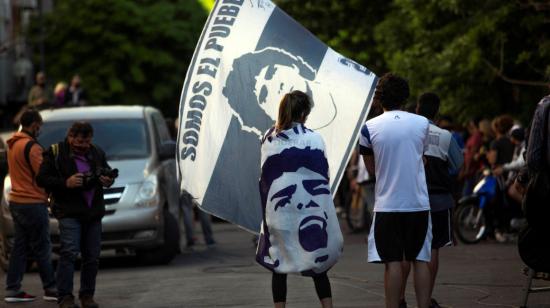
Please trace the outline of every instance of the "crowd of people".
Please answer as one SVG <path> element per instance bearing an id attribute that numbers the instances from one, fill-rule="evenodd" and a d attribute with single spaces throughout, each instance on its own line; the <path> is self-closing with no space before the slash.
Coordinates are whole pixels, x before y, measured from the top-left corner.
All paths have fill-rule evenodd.
<path id="1" fill-rule="evenodd" d="M 501 193 L 492 203 L 490 214 L 491 222 L 490 227 L 496 227 L 490 230 L 490 236 L 501 242 L 512 241 L 515 237 L 511 229 L 516 229 L 525 221 L 521 219 L 514 219 L 521 216 L 520 209 L 522 194 L 514 184 L 520 170 L 526 166 L 525 154 L 529 128 L 525 126 L 518 120 L 507 114 L 503 114 L 490 119 L 477 117 L 470 120 L 463 126 L 454 123 L 452 117 L 441 115 L 434 116 L 431 120 L 437 127 L 449 131 L 453 139 L 453 155 L 462 155 L 463 167 L 450 169 L 452 184 L 452 196 L 456 202 L 462 198 L 472 195 L 475 186 L 488 171 L 498 179 L 498 189 Z M 365 171 L 365 165 L 354 155 L 348 167 L 348 176 L 345 180 L 349 181 L 351 194 L 344 190 L 341 199 L 340 206 L 347 206 L 350 202 L 350 197 L 362 182 L 364 187 L 373 179 Z M 404 109 L 412 113 L 417 113 L 416 104 Z M 379 115 L 375 107 L 371 117 Z M 372 190 L 365 193 L 372 194 Z M 514 227 L 509 226 L 510 222 Z"/>
<path id="2" fill-rule="evenodd" d="M 35 77 L 35 84 L 31 89 L 28 95 L 28 101 L 26 105 L 39 109 L 54 107 L 75 106 L 81 106 L 86 105 L 88 98 L 87 93 L 81 85 L 81 78 L 77 73 L 72 77 L 69 85 L 63 81 L 58 82 L 55 86 L 53 92 L 47 85 L 46 80 L 46 76 L 44 72 L 38 72 Z"/>
<path id="3" fill-rule="evenodd" d="M 486 119 L 474 119 L 469 122 L 467 127 L 469 136 L 466 140 L 464 151 L 465 163 L 457 178 L 463 185 L 462 196 L 466 196 L 471 194 L 476 183 L 484 170 L 491 170 L 492 174 L 497 177 L 499 190 L 501 194 L 495 203 L 493 209 L 488 212 L 493 214 L 492 221 L 495 227 L 492 234 L 498 242 L 504 242 L 511 239 L 508 234 L 512 217 L 519 215 L 522 196 L 514 182 L 519 172 L 526 164 L 524 156 L 526 148 L 526 137 L 528 130 L 509 115 L 500 115 L 490 121 Z"/>
<path id="4" fill-rule="evenodd" d="M 73 75 L 69 84 L 64 81 L 59 81 L 53 89 L 47 84 L 47 75 L 43 72 L 38 72 L 35 76 L 35 83 L 31 88 L 28 94 L 27 103 L 22 106 L 17 114 L 16 113 L 12 120 L 12 124 L 16 126 L 19 125 L 21 116 L 27 109 L 31 108 L 39 110 L 50 108 L 73 107 L 83 106 L 88 104 L 88 92 L 82 87 L 81 78 L 78 74 Z"/>
<path id="5" fill-rule="evenodd" d="M 368 238 L 368 262 L 385 264 L 384 283 L 386 307 L 399 308 L 407 307 L 404 297 L 407 278 L 412 269 L 418 308 L 441 307 L 432 296 L 439 267 L 439 249 L 453 244 L 451 213 L 458 197 L 472 193 L 474 185 L 484 170 L 490 170 L 497 178 L 506 202 L 493 206 L 494 235 L 497 240 L 505 240 L 513 213 L 517 212 L 527 181 L 546 165 L 541 149 L 548 141 L 541 123 L 542 114 L 550 109 L 550 99 L 544 99 L 537 109 L 530 147 L 526 145 L 526 131 L 510 115 L 501 115 L 491 121 L 476 119 L 469 121 L 465 135 L 453 125 L 449 118 L 438 119 L 440 99 L 436 93 L 422 93 L 412 110 L 403 110 L 409 95 L 408 81 L 389 72 L 379 79 L 373 101 L 380 112 L 374 115 L 361 127 L 358 154 L 366 172 L 375 178 L 373 219 Z M 82 256 L 80 289 L 78 294 L 82 307 L 97 308 L 94 297 L 101 238 L 101 218 L 105 211 L 102 195 L 104 188 L 113 184 L 114 177 L 101 175 L 94 183 L 85 183 L 82 174 L 98 166 L 109 168 L 102 150 L 92 143 L 93 129 L 88 122 L 75 122 L 68 131 L 65 141 L 56 144 L 44 151 L 35 141 L 43 123 L 38 110 L 25 110 L 20 119 L 22 129 L 9 140 L 8 163 L 12 172 L 12 189 L 9 200 L 16 231 L 7 277 L 5 302 L 29 301 L 36 299 L 20 289 L 28 253 L 34 255 L 37 260 L 46 300 L 57 300 L 61 308 L 77 308 L 73 292 L 74 263 L 78 255 Z M 312 277 L 321 306 L 326 308 L 333 307 L 330 280 L 327 273 L 343 253 L 343 239 L 331 194 L 325 144 L 320 134 L 304 126 L 313 106 L 307 94 L 296 90 L 284 95 L 280 103 L 276 124 L 264 134 L 261 144 L 261 173 L 259 186 L 263 217 L 256 253 L 256 261 L 272 273 L 272 293 L 275 307 L 286 307 L 287 274 L 296 273 Z M 59 222 L 61 247 L 59 264 L 55 276 L 50 262 L 51 246 L 48 234 L 47 191 L 53 199 L 53 213 Z M 43 88 L 31 92 L 29 103 L 44 104 Z M 202 224 L 206 244 L 214 244 L 209 224 Z M 186 246 L 194 246 L 194 238 L 189 231 Z M 191 205 L 183 215 L 191 218 Z M 180 196 L 180 202 L 191 196 Z M 36 83 L 45 77 L 39 74 Z M 191 222 L 182 221 L 189 228 Z"/>
<path id="6" fill-rule="evenodd" d="M 386 307 L 408 307 L 403 298 L 409 269 L 413 270 L 418 306 L 424 308 L 440 306 L 432 297 L 438 268 L 438 249 L 452 244 L 451 211 L 453 204 L 453 179 L 461 168 L 463 160 L 458 143 L 449 131 L 437 127 L 433 121 L 439 109 L 439 97 L 433 93 L 425 93 L 419 98 L 414 113 L 402 110 L 409 95 L 408 81 L 393 74 L 386 74 L 378 81 L 373 102 L 384 112 L 366 121 L 361 130 L 359 151 L 366 170 L 377 179 L 374 191 L 374 216 L 368 239 L 368 262 L 385 264 L 384 282 Z M 276 125 L 267 132 L 262 140 L 260 191 L 264 216 L 256 256 L 257 263 L 272 271 L 272 292 L 275 307 L 286 307 L 286 273 L 299 273 L 312 277 L 322 307 L 332 307 L 331 288 L 327 273 L 340 257 L 342 246 L 342 237 L 328 186 L 329 179 L 324 144 L 319 134 L 304 127 L 312 105 L 305 93 L 294 91 L 285 95 L 281 101 Z M 299 144 L 307 144 L 304 149 Z M 319 221 L 315 225 L 309 221 Z"/>
<path id="7" fill-rule="evenodd" d="M 359 146 L 349 165 L 346 179 L 350 184 L 337 199 L 342 206 L 351 206 L 355 200 L 350 197 L 359 190 L 373 216 L 368 239 L 369 261 L 386 263 L 386 303 L 388 307 L 407 307 L 404 297 L 405 283 L 412 264 L 414 268 L 418 307 L 439 307 L 437 301 L 430 297 L 434 287 L 439 265 L 439 248 L 455 244 L 452 221 L 453 211 L 459 200 L 472 195 L 477 184 L 488 174 L 496 179 L 496 196 L 488 201 L 484 212 L 487 219 L 487 235 L 499 242 L 518 241 L 518 231 L 526 229 L 527 223 L 522 211 L 522 202 L 527 184 L 527 148 L 530 128 L 524 126 L 510 115 L 504 114 L 491 119 L 474 118 L 467 123 L 466 130 L 454 124 L 451 117 L 438 115 L 439 99 L 435 93 L 423 93 L 415 104 L 404 106 L 408 93 L 408 86 L 405 80 L 393 75 L 385 75 L 378 83 L 375 94 L 373 110 L 361 133 Z M 423 233 L 421 212 L 430 210 L 429 234 L 431 245 L 431 251 L 422 245 Z M 425 140 L 413 140 L 424 133 L 415 130 L 414 122 L 421 122 L 414 114 L 422 116 L 429 121 L 428 133 Z M 406 218 L 408 212 L 418 212 L 418 218 Z M 424 157 L 423 168 L 419 167 L 419 157 Z M 422 184 L 427 186 L 427 203 Z M 536 142 L 544 144 L 543 138 L 538 138 Z M 387 247 L 382 244 L 392 242 Z"/>

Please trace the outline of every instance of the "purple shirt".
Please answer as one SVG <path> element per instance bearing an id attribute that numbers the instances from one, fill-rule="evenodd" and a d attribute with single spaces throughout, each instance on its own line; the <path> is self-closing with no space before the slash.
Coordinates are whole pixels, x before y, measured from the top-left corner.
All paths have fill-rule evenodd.
<path id="1" fill-rule="evenodd" d="M 89 163 L 86 157 L 81 155 L 74 155 L 74 160 L 76 164 L 77 169 L 79 173 L 84 173 L 89 172 L 91 168 Z M 83 195 L 87 203 L 88 207 L 91 207 L 95 191 L 95 188 L 91 188 L 91 189 L 83 191 Z"/>

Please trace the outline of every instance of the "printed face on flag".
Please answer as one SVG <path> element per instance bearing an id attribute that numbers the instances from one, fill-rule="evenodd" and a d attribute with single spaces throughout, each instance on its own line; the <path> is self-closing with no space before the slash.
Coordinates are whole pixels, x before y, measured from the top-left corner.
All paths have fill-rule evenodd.
<path id="1" fill-rule="evenodd" d="M 266 113 L 276 122 L 276 111 L 278 108 L 278 103 L 283 95 L 294 90 L 300 90 L 306 93 L 312 93 L 309 89 L 308 84 L 304 78 L 300 74 L 299 69 L 295 66 L 288 66 L 276 64 L 273 65 L 265 66 L 260 72 L 256 79 L 255 93 L 259 104 Z"/>
<path id="2" fill-rule="evenodd" d="M 300 90 L 308 94 L 314 105 L 306 124 L 323 135 L 328 149 L 331 173 L 330 190 L 334 192 L 355 143 L 360 126 L 365 121 L 376 76 L 362 66 L 340 55 L 329 48 L 269 1 L 219 0 L 216 4 L 206 24 L 189 68 L 182 92 L 180 107 L 180 120 L 178 136 L 178 164 L 181 187 L 195 197 L 203 210 L 257 232 L 262 214 L 258 190 L 258 183 L 260 164 L 260 141 L 264 133 L 276 122 L 279 103 L 283 95 L 293 90 Z"/>
<path id="3" fill-rule="evenodd" d="M 296 251 L 296 255 L 313 254 L 318 263 L 328 260 L 329 256 L 326 250 L 328 241 L 327 224 L 327 215 L 321 205 L 330 203 L 331 196 L 327 180 L 321 175 L 303 167 L 295 172 L 286 172 L 273 182 L 269 190 L 268 199 L 273 206 L 266 207 L 268 221 L 272 216 L 275 220 L 266 222 L 271 226 L 271 233 L 280 232 L 293 234 L 297 236 L 285 237 L 287 241 L 284 245 L 301 248 L 301 251 Z M 273 245 L 270 249 L 270 256 L 277 260 L 279 254 L 276 250 L 278 245 L 272 240 Z M 289 230 L 289 228 L 298 228 L 298 230 Z M 295 221 L 297 217 L 301 221 Z"/>
<path id="4" fill-rule="evenodd" d="M 309 95 L 314 106 L 310 117 L 317 125 L 310 126 L 313 130 L 328 126 L 336 117 L 337 109 L 329 91 L 325 89 L 315 80 L 316 72 L 306 61 L 291 54 L 283 49 L 268 47 L 257 52 L 246 54 L 234 61 L 226 83 L 226 96 L 231 106 L 236 110 L 241 109 L 243 98 L 253 100 L 274 123 L 277 117 L 279 102 L 285 94 L 295 90 L 299 90 Z M 239 113 L 245 126 L 254 126 L 257 116 L 253 114 Z M 245 90 L 240 87 L 244 79 L 248 85 L 254 86 Z M 253 127 L 258 129 L 260 137 L 265 131 L 265 127 Z M 242 90 L 246 91 L 254 90 L 250 95 L 243 94 Z M 249 108 L 255 107 L 245 106 Z"/>

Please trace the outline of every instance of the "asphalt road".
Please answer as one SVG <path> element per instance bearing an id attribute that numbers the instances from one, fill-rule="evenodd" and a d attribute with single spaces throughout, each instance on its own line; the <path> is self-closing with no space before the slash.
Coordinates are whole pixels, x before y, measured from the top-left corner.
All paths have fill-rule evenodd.
<path id="1" fill-rule="evenodd" d="M 140 266 L 132 257 L 106 258 L 102 260 L 97 282 L 96 299 L 101 307 L 271 307 L 271 274 L 254 262 L 255 248 L 252 243 L 252 237 L 249 233 L 227 223 L 215 223 L 214 228 L 217 245 L 211 249 L 199 243 L 193 250 L 186 250 L 167 266 Z M 486 242 L 470 246 L 463 245 L 442 249 L 440 271 L 434 296 L 443 307 L 518 307 L 526 278 L 522 272 L 524 266 L 519 258 L 515 245 Z M 344 253 L 339 263 L 329 272 L 335 307 L 383 307 L 384 301 L 383 276 L 383 265 L 366 263 L 365 234 L 345 234 L 346 243 Z M 289 276 L 287 307 L 319 307 L 311 279 L 299 276 Z M 24 290 L 35 295 L 42 295 L 38 273 L 27 273 L 23 282 Z M 529 295 L 529 307 L 550 307 L 550 292 Z M 32 303 L 12 304 L 0 303 L 0 307 L 57 307 L 52 303 L 44 302 L 41 298 Z M 414 289 L 410 279 L 407 291 L 408 307 L 415 307 Z M 536 286 L 549 286 L 549 281 L 535 281 Z M 5 281 L 5 274 L 0 272 L 0 281 Z M 77 273 L 75 280 L 75 288 L 79 286 Z"/>

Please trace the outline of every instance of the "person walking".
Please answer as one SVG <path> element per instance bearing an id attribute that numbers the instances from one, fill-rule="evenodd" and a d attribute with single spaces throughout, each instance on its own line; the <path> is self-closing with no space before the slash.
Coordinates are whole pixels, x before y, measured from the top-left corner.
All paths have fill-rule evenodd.
<path id="1" fill-rule="evenodd" d="M 400 294 L 403 282 L 402 262 L 412 263 L 413 268 L 417 303 L 420 308 L 428 308 L 430 301 L 430 274 L 428 263 L 431 259 L 431 246 L 432 236 L 429 201 L 424 167 L 423 154 L 428 149 L 429 123 L 427 119 L 421 116 L 399 110 L 405 104 L 409 94 L 409 87 L 406 80 L 389 72 L 381 77 L 375 89 L 374 102 L 383 106 L 384 113 L 368 121 L 361 129 L 360 142 L 360 152 L 365 162 L 368 172 L 376 176 L 374 218 L 368 238 L 368 262 L 385 263 L 385 295 L 386 307 L 396 308 L 399 306 Z"/>
<path id="2" fill-rule="evenodd" d="M 285 307 L 287 291 L 287 273 L 297 273 L 312 277 L 321 306 L 325 308 L 332 307 L 332 297 L 330 283 L 327 272 L 337 261 L 343 249 L 343 240 L 332 198 L 329 184 L 328 163 L 325 153 L 325 145 L 321 135 L 303 126 L 312 108 L 309 97 L 301 91 L 294 91 L 284 95 L 280 103 L 277 124 L 267 131 L 262 140 L 261 147 L 261 174 L 259 183 L 263 217 L 256 255 L 256 261 L 272 272 L 272 291 L 275 308 Z"/>
<path id="3" fill-rule="evenodd" d="M 469 136 L 466 142 L 464 150 L 464 163 L 459 174 L 459 180 L 464 182 L 462 193 L 462 196 L 467 196 L 471 194 L 474 186 L 477 173 L 481 167 L 481 163 L 479 159 L 479 151 L 483 144 L 483 136 L 479 128 L 481 118 L 473 118 L 467 123 L 467 128 Z"/>
<path id="4" fill-rule="evenodd" d="M 87 92 L 82 88 L 81 83 L 81 77 L 77 74 L 72 77 L 70 85 L 66 92 L 65 97 L 65 106 L 83 106 L 87 104 L 87 98 L 88 100 Z"/>
<path id="5" fill-rule="evenodd" d="M 103 196 L 103 187 L 108 187 L 112 185 L 116 176 L 111 174 L 111 167 L 106 163 L 105 153 L 96 145 L 92 144 L 93 128 L 88 122 L 75 122 L 69 129 L 65 140 L 51 146 L 44 154 L 44 160 L 37 177 L 38 184 L 51 192 L 52 211 L 59 223 L 60 239 L 60 256 L 57 272 L 57 277 L 59 297 L 58 303 L 60 308 L 70 308 L 79 307 L 74 303 L 73 288 L 74 265 L 78 255 L 82 256 L 79 298 L 83 308 L 95 308 L 99 305 L 94 301 L 94 297 L 101 242 L 101 220 L 105 213 L 105 206 Z"/>
<path id="6" fill-rule="evenodd" d="M 51 93 L 49 91 L 46 87 L 46 76 L 44 72 L 38 72 L 35 77 L 35 85 L 31 89 L 28 96 L 28 106 L 30 107 L 43 108 L 47 107 L 50 102 Z"/>
<path id="7" fill-rule="evenodd" d="M 173 186 L 171 190 L 172 192 L 171 196 L 178 199 L 172 203 L 179 205 L 173 211 L 174 217 L 178 217 L 178 222 L 180 233 L 180 239 L 186 238 L 185 248 L 192 248 L 196 243 L 196 239 L 194 233 L 194 208 L 196 204 L 193 198 L 193 196 L 186 191 L 180 191 L 180 187 L 179 182 L 175 181 L 169 183 Z M 216 242 L 213 236 L 213 232 L 211 224 L 211 215 L 198 208 L 197 209 L 197 213 L 200 223 L 205 244 L 209 247 L 215 246 Z M 174 119 L 167 119 L 166 122 L 173 140 L 176 140 L 179 127 L 179 118 Z M 185 235 L 181 232 L 185 230 Z M 179 245 L 181 251 L 182 245 Z"/>
<path id="8" fill-rule="evenodd" d="M 526 164 L 521 170 L 516 179 L 515 186 L 519 193 L 523 194 L 522 206 L 528 223 L 521 231 L 518 240 L 519 253 L 522 259 L 531 269 L 541 272 L 550 272 L 550 249 L 547 244 L 549 239 L 550 229 L 548 222 L 550 215 L 550 209 L 547 201 L 550 195 L 550 95 L 542 98 L 537 106 L 532 119 L 526 153 Z"/>
<path id="9" fill-rule="evenodd" d="M 428 264 L 430 269 L 431 279 L 430 295 L 432 295 L 439 267 L 439 249 L 443 247 L 453 245 L 452 222 L 452 209 L 455 203 L 453 196 L 453 182 L 452 175 L 462 167 L 463 161 L 463 157 L 461 149 L 451 132 L 434 125 L 435 118 L 439 110 L 440 100 L 436 94 L 432 93 L 425 93 L 420 96 L 417 104 L 416 113 L 427 118 L 430 122 L 429 128 L 428 147 L 424 154 L 426 159 L 425 169 L 428 192 L 430 204 L 430 213 L 432 225 L 432 230 L 431 259 Z M 401 296 L 400 307 L 406 307 L 406 303 L 404 300 L 404 294 L 409 268 L 404 268 L 405 276 Z M 430 304 L 430 308 L 436 308 L 440 307 L 437 301 L 431 296 Z"/>
<path id="10" fill-rule="evenodd" d="M 61 81 L 57 83 L 54 89 L 54 97 L 53 102 L 51 105 L 53 108 L 57 108 L 62 107 L 65 105 L 65 97 L 67 94 L 67 85 L 66 83 Z"/>
<path id="11" fill-rule="evenodd" d="M 44 292 L 43 298 L 48 301 L 57 300 L 57 294 L 54 273 L 51 261 L 51 243 L 49 229 L 49 221 L 47 205 L 47 193 L 36 184 L 35 177 L 42 162 L 42 147 L 35 141 L 42 125 L 42 119 L 38 111 L 31 108 L 22 114 L 20 120 L 22 128 L 20 132 L 16 132 L 7 142 L 8 146 L 8 164 L 12 187 L 8 197 L 10 210 L 15 230 L 15 234 L 6 277 L 6 293 L 4 300 L 9 303 L 33 301 L 37 298 L 21 290 L 21 284 L 29 255 L 33 256 L 37 263 Z"/>
<path id="12" fill-rule="evenodd" d="M 186 248 L 191 248 L 196 245 L 194 231 L 194 208 L 196 204 L 191 195 L 188 192 L 184 191 L 179 194 L 179 220 L 183 225 L 185 232 L 186 244 Z M 214 240 L 211 222 L 211 215 L 198 208 L 197 209 L 197 214 L 201 227 L 205 244 L 210 247 L 215 245 L 216 241 Z"/>

